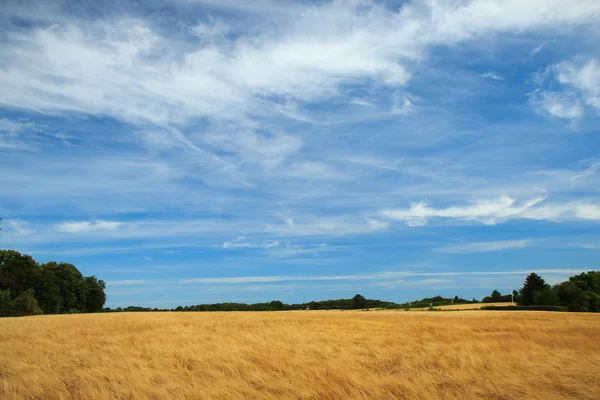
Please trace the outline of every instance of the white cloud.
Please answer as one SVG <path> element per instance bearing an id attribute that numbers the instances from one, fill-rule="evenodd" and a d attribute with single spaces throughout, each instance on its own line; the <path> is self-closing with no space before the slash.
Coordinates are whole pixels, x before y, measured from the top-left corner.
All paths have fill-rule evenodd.
<path id="1" fill-rule="evenodd" d="M 280 244 L 276 241 L 268 243 L 257 244 L 246 242 L 244 237 L 238 237 L 235 242 L 227 241 L 223 242 L 223 248 L 226 249 L 249 248 L 258 248 L 269 249 L 277 246 Z"/>
<path id="2" fill-rule="evenodd" d="M 33 234 L 37 232 L 36 229 L 32 229 L 28 228 L 29 224 L 25 221 L 15 220 L 6 220 L 7 224 L 11 227 L 15 234 L 21 236 L 25 236 Z"/>
<path id="3" fill-rule="evenodd" d="M 97 21 L 69 19 L 48 26 L 9 35 L 0 79 L 3 89 L 1 101 L 8 105 L 50 112 L 72 111 L 115 116 L 134 123 L 151 122 L 156 124 L 181 123 L 190 118 L 203 116 L 236 119 L 249 113 L 268 113 L 274 103 L 267 96 L 290 96 L 303 102 L 333 96 L 342 84 L 364 78 L 377 80 L 391 87 L 403 86 L 410 78 L 408 61 L 425 57 L 427 46 L 435 44 L 452 44 L 499 32 L 542 30 L 558 26 L 596 23 L 600 14 L 600 7 L 596 1 L 485 1 L 455 3 L 437 1 L 408 3 L 396 11 L 369 2 L 335 1 L 330 4 L 305 6 L 300 14 L 295 6 L 273 13 L 267 8 L 254 9 L 266 20 L 273 19 L 269 32 L 258 31 L 235 37 L 223 43 L 210 40 L 183 44 L 162 35 L 158 29 L 142 19 L 120 18 Z M 189 28 L 202 38 L 223 36 L 230 29 L 224 22 L 214 19 Z M 400 110 L 405 110 L 410 100 L 402 99 Z"/>
<path id="4" fill-rule="evenodd" d="M 570 179 L 571 181 L 575 181 L 586 177 L 595 174 L 595 173 L 600 167 L 600 162 L 594 162 L 588 169 L 571 177 Z"/>
<path id="5" fill-rule="evenodd" d="M 584 114 L 584 105 L 590 106 L 600 110 L 600 64 L 597 59 L 593 58 L 586 62 L 565 61 L 548 67 L 544 73 L 539 75 L 537 79 L 541 84 L 549 78 L 551 84 L 556 83 L 560 84 L 562 90 L 538 90 L 534 92 L 531 98 L 532 103 L 550 114 L 561 118 L 576 119 Z"/>
<path id="6" fill-rule="evenodd" d="M 84 233 L 102 231 L 113 231 L 125 225 L 125 223 L 113 221 L 95 220 L 93 221 L 87 221 L 65 222 L 57 225 L 55 229 L 60 232 L 69 233 Z"/>
<path id="7" fill-rule="evenodd" d="M 285 258 L 301 256 L 305 255 L 312 256 L 316 256 L 320 252 L 329 250 L 328 246 L 324 243 L 317 245 L 293 245 L 288 243 L 284 246 L 270 249 L 267 254 L 276 257 Z"/>
<path id="8" fill-rule="evenodd" d="M 600 64 L 597 59 L 593 58 L 584 64 L 578 64 L 571 62 L 562 62 L 552 67 L 557 79 L 561 84 L 571 86 L 580 92 L 583 100 L 586 104 L 600 109 Z"/>
<path id="9" fill-rule="evenodd" d="M 410 114 L 414 112 L 414 106 L 412 102 L 409 97 L 410 96 L 404 95 L 401 96 L 399 95 L 394 96 L 393 104 L 391 109 L 391 113 L 399 115 L 406 115 Z"/>
<path id="10" fill-rule="evenodd" d="M 495 80 L 504 80 L 504 78 L 492 72 L 488 72 L 486 73 L 478 75 L 483 78 L 487 78 Z"/>
<path id="11" fill-rule="evenodd" d="M 532 56 L 530 57 L 534 57 L 538 54 L 545 48 L 547 43 L 545 42 L 543 42 L 543 43 L 533 49 L 530 54 Z"/>
<path id="12" fill-rule="evenodd" d="M 493 225 L 511 219 L 530 219 L 560 221 L 575 219 L 588 220 L 600 220 L 600 205 L 580 201 L 563 204 L 548 204 L 540 205 L 546 198 L 538 197 L 517 204 L 516 200 L 509 197 L 504 196 L 493 200 L 477 200 L 466 206 L 453 206 L 437 209 L 431 208 L 423 202 L 413 204 L 409 209 L 383 209 L 381 214 L 391 219 L 403 221 L 410 226 L 419 226 L 427 224 L 427 218 L 444 218 L 453 220 L 474 221 L 489 225 Z"/>
<path id="13" fill-rule="evenodd" d="M 524 248 L 533 242 L 531 241 L 533 240 L 526 239 L 522 240 L 506 240 L 483 242 L 477 242 L 453 245 L 438 249 L 438 251 L 447 253 L 464 254 L 468 253 L 489 252 L 500 251 L 508 249 L 520 248 Z"/>
<path id="14" fill-rule="evenodd" d="M 28 142 L 22 138 L 22 134 L 25 132 L 36 129 L 36 124 L 29 122 L 23 122 L 15 121 L 4 118 L 0 119 L 0 148 L 4 148 L 20 150 L 27 150 L 29 151 L 37 149 L 34 143 Z"/>
<path id="15" fill-rule="evenodd" d="M 434 277 L 433 279 L 442 279 L 437 277 L 485 276 L 525 275 L 534 272 L 531 270 L 511 270 L 507 271 L 487 271 L 431 272 L 398 271 L 380 272 L 370 274 L 350 275 L 332 275 L 310 276 L 250 276 L 228 277 L 199 278 L 178 280 L 179 284 L 233 284 L 256 283 L 267 283 L 299 281 L 361 281 L 365 280 L 386 281 L 398 278 L 415 277 Z M 539 274 L 556 275 L 573 274 L 582 272 L 582 270 L 574 269 L 540 269 L 534 271 Z"/>
<path id="16" fill-rule="evenodd" d="M 543 90 L 534 92 L 530 98 L 530 102 L 541 110 L 553 116 L 568 119 L 575 119 L 580 117 L 583 113 L 583 109 L 578 98 L 575 94 L 567 92 L 561 92 L 545 91 Z"/>

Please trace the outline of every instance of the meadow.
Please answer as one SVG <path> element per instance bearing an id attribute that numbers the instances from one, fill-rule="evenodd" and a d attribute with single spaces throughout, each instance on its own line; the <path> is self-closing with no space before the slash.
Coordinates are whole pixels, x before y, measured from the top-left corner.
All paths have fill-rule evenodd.
<path id="1" fill-rule="evenodd" d="M 479 311 L 432 312 L 380 311 L 292 311 L 255 313 L 125 313 L 43 316 L 0 319 L 0 398 L 5 399 L 405 399 L 598 399 L 600 389 L 600 314 Z"/>

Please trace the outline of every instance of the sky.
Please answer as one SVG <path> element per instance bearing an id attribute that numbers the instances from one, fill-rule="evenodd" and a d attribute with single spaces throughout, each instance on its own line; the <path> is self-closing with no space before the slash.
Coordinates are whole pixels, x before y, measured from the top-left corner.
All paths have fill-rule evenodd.
<path id="1" fill-rule="evenodd" d="M 600 0 L 265 1 L 267 0 L 4 1 L 0 18 L 0 215 L 3 219 L 0 246 L 32 255 L 38 262 L 64 261 L 107 282 L 108 307 L 135 305 L 158 307 L 220 302 L 305 301 L 363 296 L 401 302 L 437 295 L 481 298 L 496 289 L 504 293 L 520 287 L 527 273 L 534 271 L 553 284 L 583 271 L 598 269 L 600 242 Z"/>

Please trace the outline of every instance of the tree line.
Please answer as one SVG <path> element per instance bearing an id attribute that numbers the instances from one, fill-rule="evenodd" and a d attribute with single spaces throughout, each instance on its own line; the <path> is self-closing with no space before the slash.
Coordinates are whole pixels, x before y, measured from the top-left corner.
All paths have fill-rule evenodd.
<path id="1" fill-rule="evenodd" d="M 105 282 L 93 276 L 84 277 L 74 265 L 62 262 L 37 263 L 32 257 L 13 250 L 0 250 L 0 317 L 46 314 L 92 312 L 101 312 L 106 301 Z"/>
<path id="2" fill-rule="evenodd" d="M 259 311 L 310 310 L 345 310 L 375 308 L 402 309 L 437 307 L 454 304 L 467 304 L 480 303 L 475 299 L 469 300 L 456 296 L 452 298 L 437 296 L 400 304 L 373 299 L 367 299 L 359 293 L 350 299 L 325 300 L 294 304 L 287 304 L 277 300 L 268 302 L 249 304 L 235 302 L 179 306 L 173 309 L 163 309 L 134 306 L 112 309 L 103 307 L 106 301 L 105 282 L 93 276 L 84 277 L 74 265 L 62 262 L 37 263 L 32 257 L 13 250 L 0 250 L 0 317 L 13 316 L 66 313 L 95 312 L 192 311 Z M 567 281 L 552 285 L 547 284 L 543 278 L 536 273 L 532 273 L 527 276 L 522 287 L 511 294 L 502 294 L 496 289 L 482 300 L 483 303 L 516 302 L 521 308 L 537 307 L 537 309 L 599 312 L 600 308 L 600 271 L 589 271 L 570 277 Z"/>
<path id="3" fill-rule="evenodd" d="M 287 304 L 277 300 L 266 302 L 249 304 L 232 302 L 222 303 L 203 304 L 187 306 L 179 306 L 173 309 L 164 309 L 133 306 L 113 309 L 109 308 L 104 309 L 105 312 L 131 312 L 166 311 L 204 311 L 208 312 L 225 311 L 280 311 L 303 310 L 309 309 L 314 310 L 346 310 L 372 308 L 386 308 L 392 306 L 398 306 L 395 303 L 371 299 L 366 299 L 363 295 L 357 294 L 351 299 L 341 299 L 318 301 L 294 304 Z"/>
<path id="4" fill-rule="evenodd" d="M 529 307 L 546 307 L 546 309 L 553 309 L 548 307 L 553 307 L 557 310 L 563 310 L 579 312 L 596 312 L 600 311 L 600 271 L 588 271 L 568 278 L 568 280 L 554 285 L 550 285 L 538 274 L 532 273 L 527 276 L 521 289 L 513 291 L 512 295 L 502 295 L 498 290 L 494 290 L 491 294 L 483 299 L 483 303 L 504 302 L 509 302 L 513 300 L 520 306 Z"/>

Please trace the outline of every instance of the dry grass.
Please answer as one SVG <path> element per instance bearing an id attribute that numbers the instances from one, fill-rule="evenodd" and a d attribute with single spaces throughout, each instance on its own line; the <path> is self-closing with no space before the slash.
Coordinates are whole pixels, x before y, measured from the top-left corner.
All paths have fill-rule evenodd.
<path id="1" fill-rule="evenodd" d="M 458 312 L 442 313 L 420 312 L 338 312 L 311 311 L 268 313 L 158 313 L 46 316 L 0 320 L 0 399 L 42 398 L 47 399 L 210 399 L 292 398 L 335 399 L 438 399 L 599 399 L 600 388 L 600 315 L 532 312 Z"/>
<path id="2" fill-rule="evenodd" d="M 471 310 L 480 309 L 487 306 L 516 306 L 516 303 L 506 302 L 501 302 L 497 303 L 487 303 L 465 304 L 459 304 L 442 306 L 433 307 L 438 310 Z M 430 308 L 428 307 L 422 308 L 412 309 L 420 311 L 427 310 Z"/>

